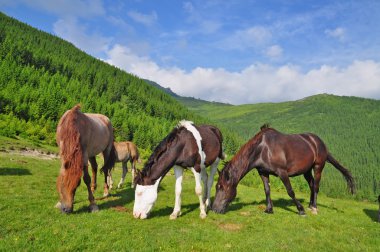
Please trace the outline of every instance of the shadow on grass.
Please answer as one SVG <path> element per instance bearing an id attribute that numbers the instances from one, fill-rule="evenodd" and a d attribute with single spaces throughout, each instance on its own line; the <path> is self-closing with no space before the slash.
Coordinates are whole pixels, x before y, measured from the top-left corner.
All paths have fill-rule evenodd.
<path id="1" fill-rule="evenodd" d="M 118 208 L 123 207 L 128 204 L 134 200 L 134 189 L 129 186 L 131 185 L 127 185 L 124 188 L 115 190 L 113 188 L 110 192 L 110 196 L 106 197 L 96 198 L 96 203 L 98 206 L 100 211 L 105 209 L 114 208 Z M 75 213 L 79 214 L 84 213 L 88 213 L 89 211 L 89 206 L 85 206 L 75 211 Z M 129 209 L 125 210 L 129 212 Z M 77 203 L 79 202 L 74 202 Z"/>
<path id="2" fill-rule="evenodd" d="M 377 221 L 380 222 L 380 210 L 378 211 L 379 210 L 367 209 L 363 209 L 363 211 L 372 221 L 377 222 Z"/>
<path id="3" fill-rule="evenodd" d="M 272 200 L 274 213 L 275 211 L 276 213 L 276 208 L 281 208 L 287 211 L 298 214 L 298 211 L 292 199 L 280 198 L 281 199 Z M 257 201 L 249 202 L 240 202 L 240 198 L 236 198 L 228 208 L 227 211 L 234 211 L 239 210 L 245 207 L 246 206 L 258 206 L 262 205 L 262 207 L 264 212 L 266 205 L 266 200 Z M 337 209 L 337 208 L 318 203 L 318 208 L 320 207 L 330 209 L 339 212 L 344 212 L 341 210 Z M 307 202 L 303 199 L 298 199 L 303 206 L 304 206 L 305 210 L 308 208 L 308 200 Z"/>
<path id="4" fill-rule="evenodd" d="M 13 168 L 3 167 L 1 168 L 0 169 L 0 176 L 17 176 L 32 175 L 32 174 L 28 169 L 24 168 Z"/>

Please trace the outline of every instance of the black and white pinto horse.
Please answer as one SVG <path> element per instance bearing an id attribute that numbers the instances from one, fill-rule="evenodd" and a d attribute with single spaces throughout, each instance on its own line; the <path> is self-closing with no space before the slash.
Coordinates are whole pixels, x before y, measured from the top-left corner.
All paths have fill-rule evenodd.
<path id="1" fill-rule="evenodd" d="M 195 179 L 195 193 L 199 197 L 200 207 L 200 217 L 205 219 L 207 209 L 211 207 L 210 196 L 214 176 L 217 170 L 218 163 L 225 157 L 222 148 L 222 135 L 219 129 L 213 126 L 205 125 L 195 126 L 191 121 L 182 121 L 161 142 L 156 148 L 141 172 L 137 169 L 137 175 L 135 179 L 136 190 L 135 191 L 135 201 L 133 211 L 134 217 L 144 219 L 148 216 L 153 206 L 157 199 L 157 191 L 159 183 L 173 166 L 176 178 L 175 191 L 175 207 L 169 219 L 176 219 L 181 213 L 181 196 L 183 172 L 184 168 L 190 168 L 194 175 Z M 205 168 L 211 166 L 210 175 L 209 177 Z M 201 179 L 203 182 L 204 189 L 202 193 Z"/>

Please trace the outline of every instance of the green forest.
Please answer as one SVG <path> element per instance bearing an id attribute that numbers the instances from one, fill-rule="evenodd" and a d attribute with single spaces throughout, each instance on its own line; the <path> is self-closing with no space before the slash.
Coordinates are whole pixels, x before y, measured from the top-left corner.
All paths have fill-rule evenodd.
<path id="1" fill-rule="evenodd" d="M 55 131 L 58 120 L 65 111 L 80 102 L 83 112 L 106 114 L 110 118 L 115 129 L 115 137 L 117 141 L 131 140 L 148 153 L 163 139 L 178 122 L 183 119 L 192 120 L 197 123 L 209 123 L 219 126 L 224 136 L 224 147 L 230 159 L 240 146 L 257 132 L 262 124 L 267 123 L 280 131 L 288 133 L 313 132 L 321 137 L 335 158 L 352 172 L 356 180 L 358 191 L 355 198 L 373 200 L 380 192 L 380 101 L 353 97 L 341 97 L 329 95 L 319 95 L 292 102 L 256 104 L 235 106 L 176 96 L 146 81 L 90 56 L 66 41 L 47 33 L 38 30 L 0 13 L 0 135 L 13 138 L 22 138 L 55 146 Z M 340 197 L 348 197 L 344 178 L 329 164 L 322 174 L 321 191 L 329 196 Z M 251 173 L 242 181 L 247 185 L 262 187 L 261 182 L 256 173 Z M 308 191 L 308 187 L 302 176 L 292 180 L 295 190 Z M 284 189 L 278 179 L 272 177 L 271 184 L 274 189 Z"/>
<path id="2" fill-rule="evenodd" d="M 105 114 L 110 118 L 115 129 L 115 138 L 119 141 L 132 140 L 142 149 L 151 150 L 163 139 L 178 122 L 183 119 L 192 120 L 197 123 L 209 123 L 208 121 L 194 114 L 164 92 L 148 84 L 143 80 L 88 55 L 62 39 L 38 30 L 0 13 L 0 134 L 9 137 L 19 136 L 37 141 L 43 141 L 50 144 L 55 144 L 55 131 L 57 122 L 66 110 L 80 102 L 83 112 Z M 225 148 L 232 152 L 238 148 L 237 138 L 233 133 L 225 132 Z"/>

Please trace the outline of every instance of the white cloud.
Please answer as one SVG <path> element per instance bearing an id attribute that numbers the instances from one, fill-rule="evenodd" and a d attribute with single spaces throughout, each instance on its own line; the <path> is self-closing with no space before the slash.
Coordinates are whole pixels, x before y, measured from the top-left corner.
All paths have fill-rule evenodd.
<path id="1" fill-rule="evenodd" d="M 146 26 L 150 26 L 154 24 L 157 20 L 158 19 L 157 14 L 157 13 L 153 11 L 151 14 L 144 14 L 139 12 L 133 11 L 129 11 L 128 14 L 129 17 L 136 22 L 140 23 Z"/>
<path id="2" fill-rule="evenodd" d="M 104 37 L 96 33 L 88 34 L 86 30 L 87 30 L 85 26 L 78 24 L 77 19 L 73 18 L 67 18 L 65 19 L 60 19 L 54 23 L 53 28 L 54 33 L 58 36 L 64 39 L 69 41 L 82 50 L 88 53 L 93 55 L 97 55 L 108 50 L 109 43 L 111 42 L 112 38 Z"/>
<path id="3" fill-rule="evenodd" d="M 344 41 L 346 32 L 347 31 L 343 28 L 339 27 L 333 30 L 331 30 L 329 29 L 325 30 L 325 34 L 331 37 L 338 39 L 340 41 Z"/>
<path id="4" fill-rule="evenodd" d="M 221 68 L 215 69 L 198 67 L 189 72 L 176 67 L 168 68 L 162 68 L 147 57 L 139 57 L 126 47 L 116 44 L 108 53 L 106 61 L 140 77 L 152 80 L 165 87 L 169 87 L 175 92 L 183 96 L 191 96 L 208 100 L 221 101 L 236 104 L 293 100 L 320 93 L 326 93 L 374 98 L 380 98 L 380 62 L 368 61 L 356 61 L 344 68 L 338 68 L 324 65 L 319 68 L 303 73 L 298 66 L 288 65 L 276 67 L 265 64 L 254 64 L 239 72 L 231 72 Z"/>
<path id="5" fill-rule="evenodd" d="M 279 45 L 275 45 L 268 47 L 266 51 L 266 55 L 270 57 L 271 58 L 278 58 L 282 56 L 283 50 Z"/>

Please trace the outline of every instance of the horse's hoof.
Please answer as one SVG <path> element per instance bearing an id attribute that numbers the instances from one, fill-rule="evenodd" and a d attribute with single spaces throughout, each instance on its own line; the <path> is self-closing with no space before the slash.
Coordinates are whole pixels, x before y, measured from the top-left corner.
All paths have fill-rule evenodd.
<path id="1" fill-rule="evenodd" d="M 306 215 L 304 211 L 299 211 L 299 215 L 303 217 L 307 216 Z"/>
<path id="2" fill-rule="evenodd" d="M 264 212 L 268 214 L 273 214 L 273 212 L 274 214 L 273 209 L 266 209 Z"/>
<path id="3" fill-rule="evenodd" d="M 93 212 L 98 212 L 99 211 L 99 207 L 95 204 L 92 204 L 89 206 L 90 212 L 95 213 Z"/>
<path id="4" fill-rule="evenodd" d="M 200 216 L 201 219 L 205 219 L 207 216 L 207 214 L 205 213 L 201 213 Z"/>
<path id="5" fill-rule="evenodd" d="M 109 193 L 104 193 L 103 196 L 105 198 L 109 197 L 110 196 L 112 195 Z"/>
<path id="6" fill-rule="evenodd" d="M 317 208 L 313 207 L 311 207 L 311 213 L 315 215 L 319 214 L 318 213 Z"/>
<path id="7" fill-rule="evenodd" d="M 58 202 L 55 206 L 55 208 L 61 209 L 62 206 L 61 202 Z"/>

